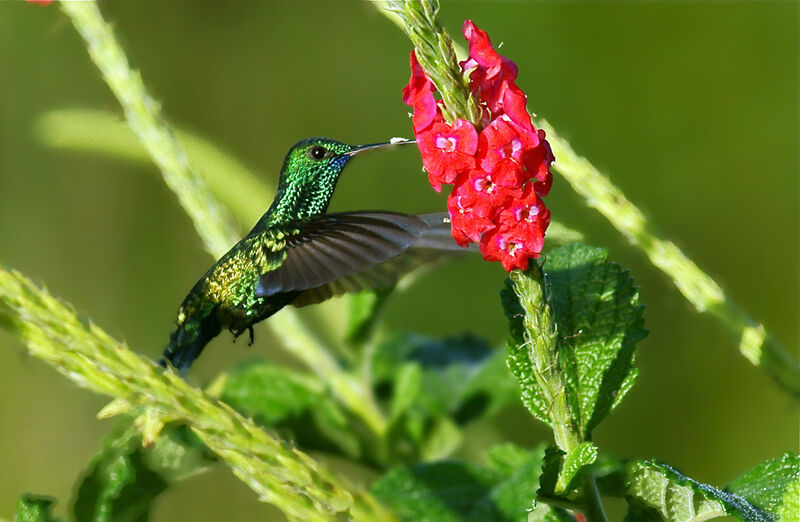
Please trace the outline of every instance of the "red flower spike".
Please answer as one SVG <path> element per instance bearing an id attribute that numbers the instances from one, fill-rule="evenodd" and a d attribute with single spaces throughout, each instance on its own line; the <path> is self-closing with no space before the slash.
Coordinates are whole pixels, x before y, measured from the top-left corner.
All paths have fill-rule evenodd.
<path id="1" fill-rule="evenodd" d="M 543 246 L 545 231 L 550 221 L 550 213 L 540 198 L 549 192 L 552 182 L 550 167 L 554 159 L 544 132 L 535 128 L 526 107 L 527 99 L 523 91 L 516 86 L 517 68 L 513 62 L 495 51 L 486 33 L 467 20 L 462 29 L 469 44 L 470 58 L 461 63 L 462 70 L 469 73 L 470 89 L 480 101 L 481 119 L 477 128 L 464 119 L 449 124 L 444 121 L 440 104 L 434 97 L 435 87 L 420 66 L 413 52 L 410 59 L 412 75 L 404 91 L 404 101 L 414 109 L 414 131 L 431 184 L 438 192 L 443 184 L 454 183 L 454 188 L 448 199 L 452 235 L 459 245 L 466 246 L 472 242 L 479 243 L 484 259 L 501 262 L 507 271 L 526 268 L 531 258 L 539 257 Z"/>
<path id="2" fill-rule="evenodd" d="M 25 0 L 29 3 L 37 4 L 42 5 L 48 5 L 54 1 L 55 0 Z"/>
<path id="3" fill-rule="evenodd" d="M 475 167 L 476 162 L 475 157 L 478 141 L 478 135 L 473 125 L 467 120 L 460 119 L 453 122 L 452 126 L 445 123 L 434 123 L 431 128 L 417 135 L 418 147 L 421 153 L 423 165 L 428 173 L 430 182 L 433 187 L 437 192 L 441 191 L 441 183 L 450 184 L 454 183 L 458 175 L 469 171 Z"/>
<path id="4" fill-rule="evenodd" d="M 403 101 L 414 109 L 413 116 L 413 127 L 415 133 L 422 131 L 433 123 L 441 114 L 433 93 L 435 89 L 434 85 L 427 76 L 418 62 L 414 50 L 410 54 L 410 65 L 412 73 L 408 84 L 403 90 Z"/>

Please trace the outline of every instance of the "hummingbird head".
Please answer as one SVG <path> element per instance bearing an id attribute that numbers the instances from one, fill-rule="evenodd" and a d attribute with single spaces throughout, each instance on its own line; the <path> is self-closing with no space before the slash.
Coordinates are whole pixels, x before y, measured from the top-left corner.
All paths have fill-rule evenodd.
<path id="1" fill-rule="evenodd" d="M 287 154 L 282 168 L 276 197 L 266 216 L 270 216 L 270 221 L 301 219 L 325 212 L 331 199 L 340 174 L 347 162 L 355 155 L 364 151 L 398 144 L 413 143 L 413 141 L 394 139 L 390 142 L 365 145 L 349 145 L 332 139 L 315 137 L 302 140 L 294 145 Z"/>

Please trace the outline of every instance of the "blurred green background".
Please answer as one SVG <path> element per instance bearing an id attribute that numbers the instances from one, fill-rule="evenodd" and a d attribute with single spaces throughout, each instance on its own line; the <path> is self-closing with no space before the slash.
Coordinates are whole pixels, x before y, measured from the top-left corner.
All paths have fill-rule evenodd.
<path id="1" fill-rule="evenodd" d="M 445 2 L 440 16 L 457 40 L 462 20 L 472 17 L 517 64 L 531 110 L 549 119 L 578 151 L 606 172 L 646 214 L 794 354 L 798 339 L 798 6 L 797 2 Z M 121 111 L 91 62 L 80 39 L 57 5 L 42 7 L 19 2 L 0 5 L 0 262 L 28 274 L 143 354 L 155 358 L 165 344 L 179 301 L 211 262 L 189 221 L 153 166 L 48 148 L 35 136 L 36 120 L 46 111 L 68 107 Z M 102 10 L 169 121 L 203 135 L 243 161 L 265 180 L 274 184 L 285 150 L 301 137 L 320 134 L 359 144 L 411 133 L 399 90 L 407 80 L 410 45 L 403 34 L 366 2 L 281 2 L 103 2 Z M 586 233 L 590 243 L 610 249 L 610 257 L 629 268 L 641 288 L 650 335 L 639 347 L 640 380 L 621 407 L 594 433 L 598 446 L 619 456 L 659 457 L 700 481 L 722 484 L 761 461 L 798 446 L 798 405 L 739 355 L 733 340 L 715 320 L 697 315 L 665 278 L 557 177 L 547 202 L 555 218 Z M 16 340 L 0 331 L 0 516 L 11 516 L 19 492 L 49 493 L 59 499 L 58 513 L 66 513 L 72 485 L 112 423 L 93 418 L 106 399 L 82 391 L 25 352 Z M 500 345 L 507 332 L 497 293 L 505 276 L 500 266 L 466 258 L 438 268 L 391 302 L 385 318 L 390 327 L 440 335 L 470 330 Z M 444 199 L 428 188 L 415 151 L 410 148 L 367 156 L 353 163 L 341 180 L 332 208 L 432 211 L 442 208 Z M 274 512 L 220 466 L 167 492 L 157 502 L 154 520 L 260 520 Z M 461 456 L 475 460 L 489 443 L 503 439 L 534 446 L 550 434 L 516 404 L 496 418 L 470 426 Z M 238 360 L 254 353 L 284 359 L 263 325 L 250 352 L 220 335 L 194 367 L 190 380 L 201 384 Z"/>

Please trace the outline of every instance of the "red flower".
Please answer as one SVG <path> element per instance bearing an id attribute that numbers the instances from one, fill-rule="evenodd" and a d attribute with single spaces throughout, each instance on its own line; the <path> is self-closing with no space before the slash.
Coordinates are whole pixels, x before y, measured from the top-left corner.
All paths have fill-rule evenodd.
<path id="1" fill-rule="evenodd" d="M 535 184 L 535 188 L 537 195 L 544 196 L 549 193 L 552 183 L 552 174 L 550 171 L 550 167 L 555 159 L 549 144 L 545 139 L 545 134 L 544 130 L 538 129 L 539 142 L 539 146 L 530 150 L 526 151 L 523 157 L 523 162 L 526 168 L 533 176 L 537 180 Z"/>
<path id="2" fill-rule="evenodd" d="M 515 164 L 522 168 L 524 155 L 530 150 L 539 146 L 539 135 L 534 131 L 529 131 L 513 123 L 507 115 L 503 115 L 495 120 L 481 132 L 479 140 L 479 154 L 481 168 L 489 172 L 495 170 L 500 164 L 510 162 Z"/>
<path id="3" fill-rule="evenodd" d="M 529 258 L 539 258 L 544 242 L 544 233 L 550 221 L 549 212 L 529 184 L 522 198 L 513 202 L 506 208 L 501 211 L 499 217 L 499 226 L 483 235 L 480 244 L 480 248 L 485 260 L 500 261 L 507 271 L 527 268 Z"/>
<path id="4" fill-rule="evenodd" d="M 437 192 L 441 191 L 441 183 L 450 184 L 454 183 L 458 175 L 467 172 L 475 167 L 476 161 L 475 157 L 478 141 L 478 135 L 473 125 L 466 120 L 460 119 L 454 122 L 452 126 L 445 123 L 435 123 L 427 130 L 416 135 L 418 146 L 421 152 L 423 165 L 429 176 L 430 183 Z"/>
<path id="5" fill-rule="evenodd" d="M 513 82 L 517 76 L 517 67 L 515 63 L 507 58 L 498 54 L 492 46 L 487 33 L 478 28 L 471 20 L 465 20 L 461 31 L 469 43 L 469 58 L 460 64 L 464 71 L 474 69 L 470 74 L 471 88 L 488 107 L 492 114 L 497 114 L 508 82 Z"/>
<path id="6" fill-rule="evenodd" d="M 48 5 L 54 1 L 52 0 L 26 0 L 27 2 L 42 5 Z"/>
<path id="7" fill-rule="evenodd" d="M 459 245 L 465 247 L 472 242 L 479 242 L 482 234 L 494 227 L 493 221 L 495 212 L 494 208 L 487 204 L 487 198 L 481 198 L 480 193 L 471 186 L 467 176 L 462 176 L 456 184 L 448 199 L 447 204 L 451 221 L 452 235 Z"/>
<path id="8" fill-rule="evenodd" d="M 408 84 L 403 90 L 403 101 L 414 109 L 413 118 L 413 127 L 415 133 L 422 131 L 433 123 L 438 118 L 441 122 L 441 114 L 433 94 L 435 89 L 434 85 L 427 76 L 418 62 L 414 50 L 410 54 L 410 65 L 412 73 Z"/>
<path id="9" fill-rule="evenodd" d="M 440 104 L 434 97 L 435 88 L 411 52 L 412 76 L 403 91 L 403 101 L 414 108 L 414 131 L 431 184 L 438 192 L 442 184 L 455 184 L 447 203 L 451 221 L 452 235 L 459 245 L 466 246 L 472 242 L 479 243 L 484 259 L 501 262 L 506 270 L 525 269 L 530 259 L 539 257 L 543 246 L 545 231 L 550 221 L 550 214 L 540 197 L 548 193 L 552 183 L 550 168 L 554 158 L 544 132 L 535 128 L 526 107 L 527 99 L 523 91 L 516 86 L 517 68 L 513 62 L 495 51 L 486 33 L 467 20 L 463 27 L 464 36 L 468 40 L 470 57 L 461 63 L 462 71 L 469 72 L 470 88 L 480 102 L 481 120 L 477 129 L 468 121 L 460 119 L 450 124 L 444 121 Z"/>

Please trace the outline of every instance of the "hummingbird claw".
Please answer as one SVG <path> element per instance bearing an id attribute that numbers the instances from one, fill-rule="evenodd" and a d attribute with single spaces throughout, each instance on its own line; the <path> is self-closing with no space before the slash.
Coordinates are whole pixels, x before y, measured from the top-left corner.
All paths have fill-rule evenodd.
<path id="1" fill-rule="evenodd" d="M 252 325 L 248 327 L 249 333 L 249 341 L 248 346 L 252 346 L 254 342 L 254 331 Z"/>

